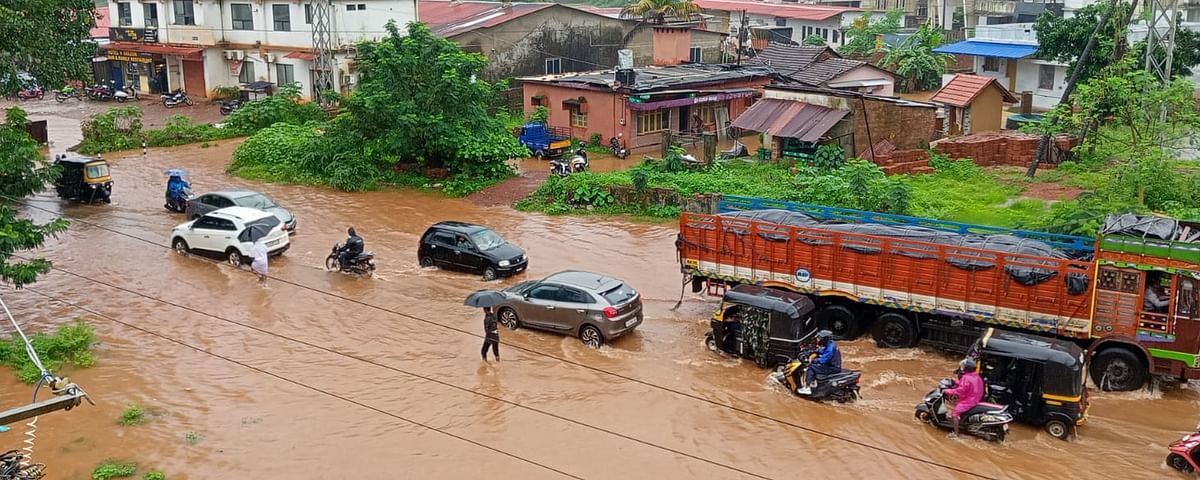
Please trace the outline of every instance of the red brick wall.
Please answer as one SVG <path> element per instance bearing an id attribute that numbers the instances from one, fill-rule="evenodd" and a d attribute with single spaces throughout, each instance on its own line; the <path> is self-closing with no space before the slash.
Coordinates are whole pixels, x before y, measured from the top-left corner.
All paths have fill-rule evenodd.
<path id="1" fill-rule="evenodd" d="M 888 140 L 899 150 L 923 148 L 936 138 L 937 133 L 936 118 L 936 109 L 907 106 L 901 106 L 891 102 L 872 100 L 864 101 L 853 98 L 852 103 L 854 146 L 855 152 L 848 152 L 849 156 L 859 155 L 868 150 L 873 143 Z M 864 104 L 867 115 L 863 116 Z M 868 124 L 870 133 L 868 136 Z"/>
<path id="2" fill-rule="evenodd" d="M 953 159 L 969 158 L 982 167 L 1007 166 L 1027 167 L 1033 159 L 1038 142 L 1038 136 L 1012 132 L 990 132 L 937 141 L 934 145 L 934 150 Z M 885 155 L 880 155 L 874 160 L 886 174 L 924 173 L 932 171 L 928 164 L 928 155 L 925 150 L 898 150 Z M 1077 138 L 1061 136 L 1055 139 L 1056 146 L 1062 151 L 1066 151 L 1076 146 Z M 1044 168 L 1052 168 L 1053 164 L 1043 164 Z"/>

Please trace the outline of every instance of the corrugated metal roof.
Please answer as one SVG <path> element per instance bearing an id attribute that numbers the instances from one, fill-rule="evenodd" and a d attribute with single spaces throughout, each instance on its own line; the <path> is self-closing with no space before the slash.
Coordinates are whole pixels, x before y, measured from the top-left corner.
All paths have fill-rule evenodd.
<path id="1" fill-rule="evenodd" d="M 492 27 L 521 16 L 555 6 L 553 3 L 516 3 L 506 4 L 499 2 L 465 1 L 419 0 L 418 5 L 419 20 L 427 24 L 434 33 L 440 36 L 449 37 L 482 28 Z"/>
<path id="2" fill-rule="evenodd" d="M 1038 46 L 1032 45 L 987 42 L 975 40 L 966 40 L 936 48 L 932 51 L 943 53 L 1013 59 L 1019 59 L 1032 56 L 1036 53 Z"/>
<path id="3" fill-rule="evenodd" d="M 1001 91 L 1005 101 L 1015 104 L 1018 100 L 994 78 L 968 74 L 956 74 L 951 80 L 931 97 L 931 101 L 959 107 L 966 107 L 981 93 L 990 85 L 993 85 Z"/>
<path id="4" fill-rule="evenodd" d="M 695 4 L 706 10 L 733 11 L 745 11 L 749 13 L 804 20 L 826 20 L 840 15 L 846 12 L 859 12 L 863 10 L 857 8 L 769 3 L 758 1 L 716 0 L 694 0 Z"/>
<path id="5" fill-rule="evenodd" d="M 734 120 L 731 125 L 741 129 L 766 133 L 775 136 L 787 137 L 809 142 L 816 142 L 830 130 L 836 123 L 849 114 L 849 110 L 835 109 L 794 101 L 775 99 L 761 99 Z"/>
<path id="6" fill-rule="evenodd" d="M 830 57 L 840 57 L 832 48 L 825 46 L 795 46 L 772 42 L 747 63 L 769 66 L 781 75 L 789 76 L 809 66 L 824 54 Z"/>
<path id="7" fill-rule="evenodd" d="M 867 64 L 862 61 L 838 58 L 831 58 L 816 62 L 804 69 L 790 76 L 799 82 L 814 85 L 822 85 L 831 80 L 849 71 Z"/>
<path id="8" fill-rule="evenodd" d="M 635 85 L 626 85 L 621 87 L 632 93 L 642 93 L 677 88 L 688 88 L 692 86 L 713 84 L 773 76 L 773 71 L 766 67 L 760 66 L 725 64 L 682 64 L 684 65 L 641 67 L 635 68 Z M 615 70 L 598 71 L 562 74 L 520 78 L 526 82 L 537 82 L 577 88 L 586 86 L 606 88 L 611 88 L 616 80 Z"/>

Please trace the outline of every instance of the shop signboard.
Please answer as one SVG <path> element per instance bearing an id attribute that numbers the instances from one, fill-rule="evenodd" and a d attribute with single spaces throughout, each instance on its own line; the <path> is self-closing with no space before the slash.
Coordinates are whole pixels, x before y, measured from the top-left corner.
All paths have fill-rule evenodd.
<path id="1" fill-rule="evenodd" d="M 135 28 L 113 27 L 109 29 L 110 41 L 142 43 L 158 43 L 157 28 Z"/>
<path id="2" fill-rule="evenodd" d="M 152 63 L 153 59 L 153 54 L 149 53 L 124 50 L 110 50 L 105 53 L 109 61 L 121 62 Z"/>

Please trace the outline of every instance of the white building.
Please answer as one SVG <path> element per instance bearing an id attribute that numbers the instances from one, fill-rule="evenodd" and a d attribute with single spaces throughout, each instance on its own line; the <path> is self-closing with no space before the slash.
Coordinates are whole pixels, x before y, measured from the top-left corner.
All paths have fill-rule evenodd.
<path id="1" fill-rule="evenodd" d="M 1067 82 L 1067 65 L 1034 57 L 1038 47 L 1037 37 L 1031 22 L 1017 24 L 983 25 L 975 26 L 975 36 L 970 39 L 936 48 L 937 52 L 974 56 L 974 74 L 995 78 L 1011 92 L 1018 95 L 1025 92 L 1032 92 L 1034 109 L 1047 110 L 1058 104 Z"/>
<path id="2" fill-rule="evenodd" d="M 746 24 L 752 29 L 762 32 L 769 31 L 767 36 L 751 35 L 764 41 L 754 43 L 754 49 L 764 49 L 768 40 L 789 40 L 798 44 L 811 35 L 821 36 L 829 47 L 837 47 L 846 44 L 844 33 L 864 12 L 858 8 L 820 5 L 808 5 L 792 3 L 775 3 L 751 0 L 694 0 L 696 4 L 701 7 L 706 15 L 711 15 L 713 19 L 707 21 L 709 29 L 730 33 L 732 40 L 737 38 L 738 30 L 743 23 L 743 11 L 747 19 Z M 871 17 L 884 16 L 884 12 L 874 12 Z M 779 38 L 768 38 L 774 34 Z"/>
<path id="3" fill-rule="evenodd" d="M 316 56 L 313 41 L 314 5 L 307 0 L 247 0 L 243 2 L 219 0 L 144 0 L 109 2 L 112 42 L 102 47 L 118 83 L 132 83 L 145 93 L 182 88 L 190 95 L 207 97 L 213 89 L 256 82 L 267 82 L 275 84 L 299 83 L 304 96 L 312 95 L 312 70 Z M 416 19 L 417 0 L 326 0 L 330 15 L 331 44 L 334 50 L 335 88 L 342 90 L 351 88 L 356 77 L 349 65 L 356 42 L 382 38 L 386 33 L 383 27 L 391 19 L 401 27 Z"/>

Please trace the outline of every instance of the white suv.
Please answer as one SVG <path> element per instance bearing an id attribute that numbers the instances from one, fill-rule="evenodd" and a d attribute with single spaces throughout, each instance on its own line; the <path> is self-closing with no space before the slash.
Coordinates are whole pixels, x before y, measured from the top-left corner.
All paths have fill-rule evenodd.
<path id="1" fill-rule="evenodd" d="M 235 206 L 212 211 L 191 221 L 179 225 L 173 229 L 171 236 L 171 245 L 178 253 L 187 253 L 193 251 L 204 251 L 222 254 L 229 264 L 238 266 L 250 261 L 249 252 L 253 244 L 251 240 L 252 231 L 266 231 L 266 244 L 270 255 L 282 254 L 290 245 L 286 227 L 274 214 L 251 208 Z"/>

